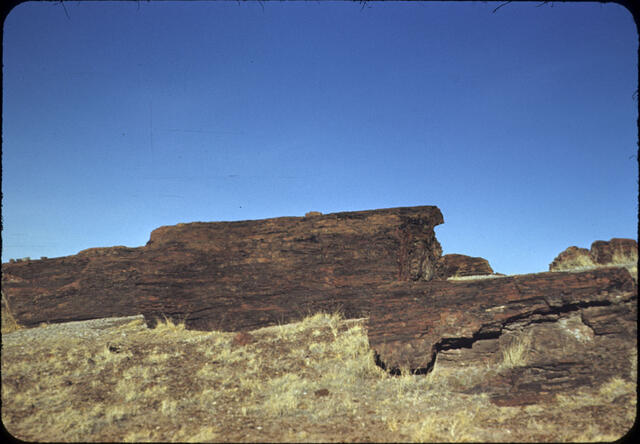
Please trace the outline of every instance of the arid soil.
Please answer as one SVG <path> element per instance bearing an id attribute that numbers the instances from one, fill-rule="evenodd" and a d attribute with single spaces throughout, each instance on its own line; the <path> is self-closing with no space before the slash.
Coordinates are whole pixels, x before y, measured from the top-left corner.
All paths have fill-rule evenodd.
<path id="1" fill-rule="evenodd" d="M 512 407 L 494 405 L 484 393 L 468 393 L 480 379 L 516 367 L 527 352 L 528 342 L 515 343 L 498 366 L 447 368 L 436 365 L 428 375 L 390 375 L 377 366 L 366 335 L 367 319 L 343 320 L 339 315 L 319 313 L 295 323 L 240 333 L 201 332 L 188 330 L 169 321 L 148 329 L 141 316 L 51 325 L 13 331 L 2 335 L 2 422 L 14 437 L 29 441 L 223 441 L 242 442 L 287 441 L 291 442 L 338 441 L 396 442 L 415 441 L 610 441 L 623 437 L 634 424 L 636 413 L 637 356 L 619 356 L 634 363 L 632 372 L 624 378 L 614 378 L 546 403 Z"/>

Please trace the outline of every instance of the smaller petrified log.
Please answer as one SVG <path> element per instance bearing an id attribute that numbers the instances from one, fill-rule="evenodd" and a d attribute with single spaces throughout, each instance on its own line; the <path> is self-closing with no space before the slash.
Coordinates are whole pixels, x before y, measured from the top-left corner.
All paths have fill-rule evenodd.
<path id="1" fill-rule="evenodd" d="M 602 335 L 606 346 L 600 346 L 589 355 L 573 356 L 573 350 L 563 350 L 572 355 L 561 359 L 576 359 L 593 370 L 594 364 L 606 368 L 612 364 L 603 361 L 617 359 L 614 352 L 634 347 L 637 327 L 637 286 L 626 268 L 599 268 L 580 273 L 544 273 L 467 281 L 398 282 L 379 289 L 374 296 L 368 330 L 370 345 L 377 353 L 380 361 L 389 369 L 409 368 L 431 370 L 439 353 L 451 350 L 472 349 L 484 340 L 498 340 L 505 332 L 525 326 L 559 322 L 579 313 L 582 328 L 594 335 Z M 544 339 L 553 341 L 553 335 Z M 604 349 L 610 350 L 613 354 L 605 353 Z"/>
<path id="2" fill-rule="evenodd" d="M 634 239 L 613 238 L 609 241 L 596 241 L 592 243 L 590 250 L 573 246 L 569 247 L 558 255 L 549 266 L 549 271 L 564 271 L 597 266 L 608 265 L 636 264 L 638 260 L 638 254 L 637 243 Z"/>
<path id="3" fill-rule="evenodd" d="M 612 264 L 636 263 L 638 260 L 638 252 L 637 243 L 634 239 L 613 238 L 609 241 L 596 241 L 592 243 L 590 253 L 595 263 L 603 265 Z"/>
<path id="4" fill-rule="evenodd" d="M 441 257 L 436 263 L 435 268 L 434 279 L 446 279 L 450 277 L 457 277 L 481 275 L 489 275 L 493 274 L 493 270 L 486 259 L 479 257 L 474 257 L 458 254 L 448 254 Z"/>

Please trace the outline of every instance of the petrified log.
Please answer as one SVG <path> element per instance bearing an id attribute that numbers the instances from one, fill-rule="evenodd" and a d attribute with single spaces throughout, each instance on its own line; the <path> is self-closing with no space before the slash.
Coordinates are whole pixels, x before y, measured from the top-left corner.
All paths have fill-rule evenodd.
<path id="1" fill-rule="evenodd" d="M 569 247 L 558 255 L 549 266 L 549 271 L 562 271 L 575 269 L 583 267 L 591 267 L 600 265 L 636 264 L 638 260 L 638 253 L 637 242 L 633 239 L 613 238 L 609 241 L 596 241 L 592 243 L 590 250 L 573 246 Z"/>
<path id="2" fill-rule="evenodd" d="M 638 251 L 637 242 L 633 239 L 613 238 L 609 241 L 596 241 L 592 243 L 590 253 L 593 258 L 595 263 L 603 265 L 610 264 L 636 263 L 638 260 Z"/>
<path id="3" fill-rule="evenodd" d="M 484 380 L 476 390 L 489 392 L 495 402 L 504 405 L 525 404 L 560 390 L 604 381 L 613 376 L 630 374 L 637 345 L 637 287 L 629 271 L 621 266 L 578 272 L 544 273 L 463 281 L 399 282 L 380 287 L 374 297 L 368 328 L 370 345 L 375 350 L 382 365 L 391 370 L 408 369 L 415 371 L 429 371 L 435 366 L 493 366 L 501 369 L 492 380 Z M 526 361 L 504 367 L 504 355 L 515 341 L 526 342 Z"/>
<path id="4" fill-rule="evenodd" d="M 444 221 L 438 207 L 424 206 L 364 211 L 234 222 L 192 223 L 161 227 L 153 231 L 147 244 L 138 248 L 115 247 L 90 249 L 68 257 L 3 264 L 2 285 L 18 323 L 31 326 L 44 322 L 60 322 L 106 317 L 144 314 L 150 326 L 163 316 L 179 321 L 185 319 L 188 327 L 193 329 L 239 331 L 296 320 L 312 311 L 342 309 L 348 317 L 367 315 L 370 302 L 370 288 L 396 280 L 424 280 L 433 278 L 435 264 L 442 251 L 432 228 Z"/>

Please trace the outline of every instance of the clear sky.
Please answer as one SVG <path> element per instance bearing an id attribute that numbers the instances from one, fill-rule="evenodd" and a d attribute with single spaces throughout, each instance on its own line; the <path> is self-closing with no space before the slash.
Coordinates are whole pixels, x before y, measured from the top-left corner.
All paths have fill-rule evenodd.
<path id="1" fill-rule="evenodd" d="M 239 220 L 302 215 L 313 210 L 325 213 L 418 205 L 438 205 L 446 222 L 435 230 L 444 252 L 486 257 L 496 271 L 509 274 L 544 271 L 556 255 L 571 244 L 588 248 L 593 241 L 621 237 L 636 238 L 638 205 L 636 28 L 629 11 L 615 4 L 512 3 L 492 12 L 499 3 L 387 3 L 305 2 L 65 2 L 67 15 L 59 2 L 21 3 L 4 22 L 2 259 L 68 256 L 91 246 L 144 246 L 153 228 L 182 222 Z"/>

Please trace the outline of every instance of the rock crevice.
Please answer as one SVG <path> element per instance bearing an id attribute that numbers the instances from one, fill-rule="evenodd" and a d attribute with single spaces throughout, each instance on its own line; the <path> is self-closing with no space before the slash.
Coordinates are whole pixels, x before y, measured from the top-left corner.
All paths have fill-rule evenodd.
<path id="1" fill-rule="evenodd" d="M 404 367 L 414 374 L 422 374 L 430 372 L 433 368 L 439 352 L 443 351 L 461 349 L 471 349 L 477 341 L 499 339 L 505 331 L 516 325 L 519 331 L 533 324 L 558 322 L 566 313 L 579 312 L 583 309 L 593 307 L 607 307 L 613 304 L 608 300 L 595 301 L 572 303 L 561 306 L 550 306 L 545 309 L 539 309 L 529 313 L 519 314 L 505 320 L 498 325 L 491 324 L 483 325 L 469 337 L 443 337 L 437 342 L 433 344 L 430 361 L 423 367 L 414 368 Z M 377 353 L 377 361 L 379 365 L 395 374 L 400 374 L 402 370 L 398 367 L 394 367 L 383 361 L 382 357 Z M 593 331 L 592 327 L 583 318 L 583 323 Z M 633 299 L 629 298 L 618 302 L 629 303 Z M 594 336 L 599 334 L 594 331 Z"/>

